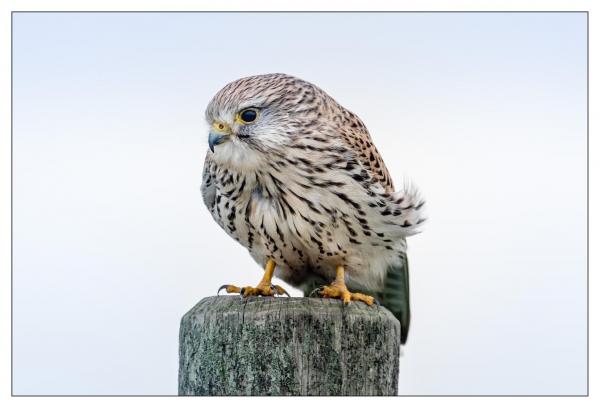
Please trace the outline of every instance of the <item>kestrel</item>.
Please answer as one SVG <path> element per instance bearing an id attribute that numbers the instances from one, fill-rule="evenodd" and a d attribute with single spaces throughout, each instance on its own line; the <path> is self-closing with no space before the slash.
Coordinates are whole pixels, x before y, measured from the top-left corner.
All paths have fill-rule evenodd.
<path id="1" fill-rule="evenodd" d="M 315 292 L 325 297 L 342 299 L 345 304 L 358 300 L 372 305 L 375 298 L 401 321 L 402 344 L 406 341 L 410 320 L 408 264 L 406 254 L 406 237 L 417 233 L 424 220 L 424 202 L 414 188 L 407 186 L 396 192 L 388 171 L 363 122 L 315 85 L 295 77 L 283 74 L 266 74 L 239 79 L 228 84 L 213 97 L 206 110 L 206 119 L 211 127 L 208 139 L 209 147 L 205 160 L 202 187 L 203 200 L 216 222 L 232 237 L 247 248 L 254 260 L 265 268 L 264 275 L 256 287 L 222 286 L 229 293 L 240 293 L 243 297 L 255 295 L 270 296 L 285 294 L 284 289 L 270 282 L 274 275 L 307 294 Z"/>

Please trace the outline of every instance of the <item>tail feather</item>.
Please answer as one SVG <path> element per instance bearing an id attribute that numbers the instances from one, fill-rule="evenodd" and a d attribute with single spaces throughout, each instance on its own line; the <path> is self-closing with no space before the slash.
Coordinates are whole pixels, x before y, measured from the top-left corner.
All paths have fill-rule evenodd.
<path id="1" fill-rule="evenodd" d="M 405 344 L 408 336 L 411 316 L 410 310 L 409 287 L 409 275 L 408 260 L 405 253 L 400 253 L 400 263 L 388 267 L 384 285 L 384 289 L 380 292 L 378 297 L 382 305 L 392 312 L 392 314 L 401 322 L 401 344 Z"/>

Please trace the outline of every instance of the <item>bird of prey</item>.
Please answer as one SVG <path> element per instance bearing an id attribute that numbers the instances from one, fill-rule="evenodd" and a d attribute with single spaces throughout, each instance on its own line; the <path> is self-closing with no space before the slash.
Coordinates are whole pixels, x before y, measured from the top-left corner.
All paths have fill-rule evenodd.
<path id="1" fill-rule="evenodd" d="M 307 294 L 314 292 L 324 297 L 341 299 L 346 305 L 351 301 L 361 301 L 371 305 L 376 299 L 401 321 L 402 344 L 406 341 L 410 321 L 408 268 L 405 238 L 418 232 L 424 220 L 424 202 L 414 187 L 408 185 L 396 192 L 388 171 L 363 122 L 322 90 L 309 82 L 284 74 L 267 74 L 238 79 L 225 86 L 211 100 L 206 110 L 206 119 L 210 127 L 201 188 L 204 202 L 216 222 L 233 238 L 246 247 L 254 260 L 266 269 L 257 286 L 222 285 L 227 293 L 240 293 L 242 297 L 283 295 L 286 290 L 270 282 L 274 275 Z"/>

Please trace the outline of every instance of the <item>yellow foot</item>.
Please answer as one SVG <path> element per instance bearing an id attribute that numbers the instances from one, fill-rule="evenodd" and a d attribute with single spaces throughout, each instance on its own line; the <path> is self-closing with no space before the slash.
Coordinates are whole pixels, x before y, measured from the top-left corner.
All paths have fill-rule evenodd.
<path id="1" fill-rule="evenodd" d="M 262 285 L 260 284 L 256 287 L 247 286 L 241 288 L 234 285 L 223 285 L 218 289 L 217 296 L 221 290 L 225 289 L 227 293 L 238 293 L 244 298 L 251 296 L 267 296 L 284 295 L 290 296 L 285 289 L 278 285 L 268 284 Z"/>
<path id="2" fill-rule="evenodd" d="M 350 292 L 345 285 L 341 285 L 334 282 L 333 284 L 326 286 L 321 287 L 319 293 L 322 297 L 327 298 L 334 298 L 343 300 L 343 303 L 347 305 L 352 301 L 361 301 L 369 305 L 373 305 L 375 301 L 374 297 L 360 293 L 356 292 Z"/>

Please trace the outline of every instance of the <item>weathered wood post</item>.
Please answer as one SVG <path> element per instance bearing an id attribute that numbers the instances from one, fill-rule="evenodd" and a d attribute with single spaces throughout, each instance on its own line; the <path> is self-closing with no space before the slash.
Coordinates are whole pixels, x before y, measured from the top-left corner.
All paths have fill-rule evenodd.
<path id="1" fill-rule="evenodd" d="M 179 395 L 397 395 L 398 383 L 400 342 L 400 324 L 386 308 L 356 302 L 344 307 L 340 300 L 305 298 L 250 298 L 243 300 L 236 295 L 204 298 L 182 317 L 180 329 L 179 348 Z"/>

